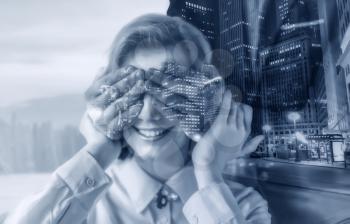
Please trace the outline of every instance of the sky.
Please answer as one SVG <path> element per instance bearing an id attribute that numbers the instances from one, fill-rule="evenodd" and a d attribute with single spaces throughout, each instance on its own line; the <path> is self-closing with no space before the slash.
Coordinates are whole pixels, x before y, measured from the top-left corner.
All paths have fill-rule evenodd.
<path id="1" fill-rule="evenodd" d="M 27 100 L 76 93 L 83 93 L 100 69 L 106 65 L 109 49 L 113 39 L 121 27 L 137 16 L 147 13 L 158 13 L 165 14 L 169 4 L 169 0 L 73 0 L 0 0 L 0 107 L 19 103 Z"/>

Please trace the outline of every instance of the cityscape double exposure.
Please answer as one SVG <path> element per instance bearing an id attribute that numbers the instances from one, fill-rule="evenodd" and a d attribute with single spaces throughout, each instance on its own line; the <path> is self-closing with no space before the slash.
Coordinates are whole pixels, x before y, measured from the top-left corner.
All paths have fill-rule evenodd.
<path id="1" fill-rule="evenodd" d="M 254 109 L 252 134 L 265 134 L 265 140 L 251 156 L 261 158 L 267 158 L 273 160 L 304 163 L 308 164 L 344 167 L 349 163 L 349 80 L 348 76 L 350 71 L 349 62 L 349 9 L 350 1 L 284 0 L 230 0 L 204 1 L 172 1 L 168 11 L 168 15 L 181 17 L 201 30 L 207 37 L 213 48 L 213 62 L 219 70 L 225 81 L 226 86 L 234 93 L 236 100 L 251 105 Z"/>
<path id="2" fill-rule="evenodd" d="M 207 217 L 228 210 L 231 216 L 239 219 L 243 211 L 247 223 L 265 223 L 259 215 L 267 215 L 266 222 L 274 224 L 350 224 L 350 31 L 350 0 L 172 0 L 86 1 L 0 0 L 0 18 L 5 32 L 0 37 L 0 72 L 1 76 L 0 114 L 0 224 L 12 210 L 16 211 L 14 217 L 53 220 L 64 223 L 76 223 L 82 214 L 103 223 L 183 223 L 184 217 L 191 223 L 215 223 Z M 40 201 L 31 195 L 19 210 L 13 210 L 25 196 L 39 191 Z M 138 210 L 134 218 L 141 221 L 125 221 Z M 205 217 L 196 219 L 196 209 Z M 54 206 L 46 201 L 60 200 Z M 73 221 L 66 221 L 71 217 L 78 217 Z M 217 223 L 224 219 L 217 215 Z M 228 195 L 235 199 L 230 204 Z M 25 209 L 27 205 L 35 209 Z"/>
<path id="3" fill-rule="evenodd" d="M 193 139 L 196 133 L 203 132 L 217 114 L 217 105 L 207 105 L 208 101 L 219 103 L 223 85 L 230 89 L 236 101 L 248 104 L 253 107 L 252 137 L 262 133 L 266 138 L 251 156 L 270 160 L 346 168 L 350 160 L 350 145 L 349 141 L 350 127 L 350 78 L 349 51 L 350 31 L 349 24 L 350 2 L 340 0 L 334 1 L 316 0 L 200 0 L 170 0 L 167 12 L 168 16 L 178 16 L 195 26 L 206 36 L 212 47 L 212 62 L 221 78 L 198 76 L 187 73 L 185 82 L 190 83 L 203 91 L 207 91 L 205 96 L 213 98 L 200 98 L 196 104 L 198 114 L 193 114 L 182 119 L 183 127 Z M 7 112 L 2 110 L 0 114 L 7 113 L 7 121 L 1 116 L 0 125 L 0 139 L 3 144 L 0 150 L 3 159 L 0 164 L 0 170 L 6 172 L 47 171 L 52 170 L 72 155 L 83 145 L 84 141 L 77 128 L 77 122 L 61 122 L 47 119 L 42 122 L 21 122 L 25 117 L 30 115 L 31 111 L 23 112 L 23 119 L 20 110 L 10 108 Z M 71 104 L 75 109 L 74 116 L 78 121 L 84 108 L 84 101 L 79 97 L 75 97 Z M 180 67 L 170 62 L 167 68 L 169 73 L 181 73 Z M 47 113 L 42 117 L 55 113 L 53 103 L 46 103 Z M 201 85 L 211 79 L 213 80 L 205 88 Z M 63 102 L 67 100 L 57 97 L 56 101 Z M 183 109 L 190 110 L 189 105 L 183 105 Z M 61 124 L 54 128 L 54 122 Z M 179 85 L 173 88 L 184 88 Z"/>

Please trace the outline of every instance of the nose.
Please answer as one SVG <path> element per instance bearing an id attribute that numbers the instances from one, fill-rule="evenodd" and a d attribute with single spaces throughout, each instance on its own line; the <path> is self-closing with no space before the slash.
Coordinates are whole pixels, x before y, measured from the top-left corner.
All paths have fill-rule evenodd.
<path id="1" fill-rule="evenodd" d="M 144 97 L 143 102 L 143 106 L 138 117 L 140 120 L 147 121 L 156 121 L 161 120 L 162 115 L 160 113 L 154 106 L 153 101 L 154 100 L 150 95 L 146 94 Z"/>

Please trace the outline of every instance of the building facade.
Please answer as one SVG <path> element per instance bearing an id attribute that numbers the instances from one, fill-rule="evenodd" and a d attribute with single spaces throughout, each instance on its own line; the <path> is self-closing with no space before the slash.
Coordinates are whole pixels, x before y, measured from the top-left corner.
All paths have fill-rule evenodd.
<path id="1" fill-rule="evenodd" d="M 341 54 L 338 60 L 337 64 L 340 66 L 338 70 L 341 75 L 345 77 L 347 101 L 347 114 L 343 116 L 346 117 L 347 123 L 349 118 L 350 102 L 350 1 L 346 0 L 337 0 L 337 8 L 339 24 L 339 31 L 340 35 L 339 38 L 341 50 Z"/>
<path id="2" fill-rule="evenodd" d="M 177 16 L 182 18 L 196 27 L 206 36 L 211 45 L 212 49 L 218 48 L 218 44 L 217 37 L 218 33 L 217 29 L 218 25 L 217 8 L 215 1 L 208 0 L 170 0 L 170 4 L 167 11 L 167 15 L 172 16 Z"/>
<path id="3" fill-rule="evenodd" d="M 307 35 L 302 37 L 294 38 L 288 41 L 284 41 L 277 45 L 265 49 L 260 52 L 260 61 L 261 71 L 263 78 L 263 124 L 269 124 L 272 128 L 268 135 L 268 144 L 279 145 L 285 145 L 290 143 L 292 135 L 297 131 L 306 135 L 320 134 L 322 127 L 318 121 L 318 119 L 313 88 L 310 88 L 312 75 L 310 51 L 311 45 L 311 40 Z M 294 124 L 287 115 L 292 112 L 296 112 L 302 117 Z"/>
<path id="4" fill-rule="evenodd" d="M 340 41 L 341 39 L 339 29 L 339 20 L 334 18 L 338 18 L 338 9 L 336 1 L 320 0 L 318 2 L 318 10 L 320 17 L 324 22 L 320 27 L 323 53 L 323 65 L 325 77 L 325 83 L 327 98 L 327 103 L 328 123 L 326 132 L 341 132 L 346 131 L 349 127 L 348 107 L 345 80 L 345 76 L 341 74 L 341 70 L 339 66 L 336 67 L 337 61 L 341 54 Z"/>
<path id="5" fill-rule="evenodd" d="M 259 71 L 258 52 L 261 42 L 261 37 L 265 14 L 266 1 L 252 0 L 219 0 L 219 10 L 220 24 L 219 28 L 220 54 L 220 71 L 224 76 L 227 87 L 230 88 L 236 100 L 248 104 L 252 106 L 254 112 L 252 126 L 252 132 L 256 134 L 261 132 L 262 121 L 261 112 L 261 77 Z"/>
<path id="6" fill-rule="evenodd" d="M 295 138 L 294 132 L 298 132 L 304 135 L 312 135 L 321 133 L 323 128 L 327 126 L 328 115 L 327 110 L 327 95 L 325 84 L 322 49 L 320 33 L 320 22 L 317 10 L 317 1 L 289 0 L 277 0 L 272 3 L 272 8 L 276 12 L 269 14 L 270 18 L 265 19 L 272 22 L 267 24 L 264 46 L 259 53 L 260 71 L 263 82 L 262 86 L 263 124 L 271 126 L 265 146 L 266 151 L 268 145 L 274 145 L 277 147 L 284 147 L 291 143 L 291 139 Z M 297 112 L 301 117 L 296 121 L 292 121 L 289 116 L 290 112 Z"/>

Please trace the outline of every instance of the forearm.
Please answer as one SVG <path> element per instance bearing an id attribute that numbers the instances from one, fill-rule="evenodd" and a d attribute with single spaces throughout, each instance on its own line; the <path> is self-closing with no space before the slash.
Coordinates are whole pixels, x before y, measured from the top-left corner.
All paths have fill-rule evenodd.
<path id="1" fill-rule="evenodd" d="M 205 167 L 199 167 L 195 169 L 195 175 L 199 191 L 205 187 L 214 183 L 218 184 L 224 181 L 222 175 L 218 169 L 214 169 Z"/>
<path id="2" fill-rule="evenodd" d="M 111 159 L 106 158 L 105 154 L 100 152 L 102 145 L 96 144 L 88 144 L 69 160 L 58 168 L 53 174 L 51 180 L 43 190 L 37 194 L 27 197 L 19 204 L 15 210 L 11 212 L 5 222 L 5 224 L 30 223 L 47 223 L 51 224 L 60 223 L 80 223 L 85 220 L 90 210 L 100 195 L 110 185 L 110 179 L 105 173 L 103 167 L 107 167 Z"/>
<path id="3" fill-rule="evenodd" d="M 121 150 L 121 145 L 119 142 L 115 143 L 109 140 L 105 140 L 107 141 L 100 142 L 96 142 L 87 144 L 82 150 L 86 151 L 95 158 L 95 159 L 100 166 L 101 168 L 105 170 L 119 155 Z"/>
<path id="4" fill-rule="evenodd" d="M 255 191 L 252 188 L 246 187 L 233 194 L 234 189 L 230 188 L 226 183 L 223 182 L 219 184 L 214 183 L 196 192 L 188 199 L 183 208 L 183 212 L 189 223 L 193 224 L 200 223 L 208 223 L 239 224 L 271 224 L 271 217 L 268 211 L 268 207 L 266 201 Z"/>

